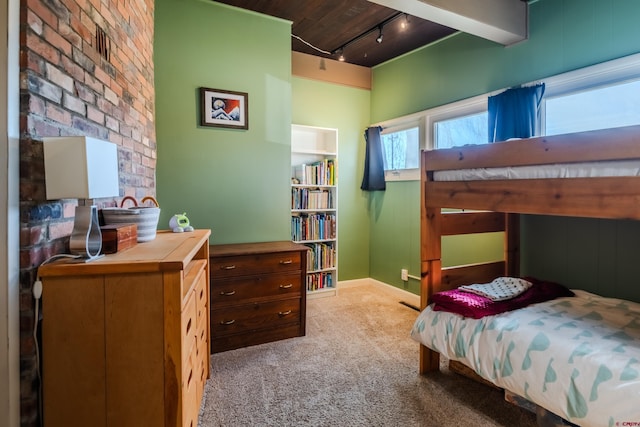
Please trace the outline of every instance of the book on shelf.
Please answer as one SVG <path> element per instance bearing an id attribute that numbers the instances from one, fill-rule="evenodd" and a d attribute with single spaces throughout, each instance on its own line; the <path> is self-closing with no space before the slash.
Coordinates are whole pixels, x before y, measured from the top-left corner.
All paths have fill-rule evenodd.
<path id="1" fill-rule="evenodd" d="M 298 165 L 294 166 L 294 178 L 297 179 L 298 183 L 305 185 L 307 181 L 306 176 L 306 164 L 300 164 L 302 165 Z"/>
<path id="2" fill-rule="evenodd" d="M 292 209 L 296 210 L 333 209 L 333 193 L 325 189 L 298 187 L 294 187 L 292 190 L 292 194 L 291 205 Z"/>
<path id="3" fill-rule="evenodd" d="M 294 166 L 293 177 L 302 185 L 336 185 L 335 162 L 333 159 L 325 159 L 309 164 L 302 164 Z"/>
<path id="4" fill-rule="evenodd" d="M 318 273 L 312 273 L 307 275 L 306 282 L 307 291 L 316 291 L 328 288 L 333 288 L 334 286 L 333 274 L 326 272 L 320 272 Z"/>
<path id="5" fill-rule="evenodd" d="M 333 242 L 328 243 L 310 243 L 304 244 L 311 249 L 307 253 L 307 266 L 310 271 L 330 269 L 335 267 L 336 258 L 335 245 Z"/>
<path id="6" fill-rule="evenodd" d="M 292 240 L 296 241 L 319 240 L 328 240 L 335 239 L 336 235 L 336 215 L 328 213 L 305 213 L 298 215 L 292 215 L 291 220 L 291 230 Z"/>

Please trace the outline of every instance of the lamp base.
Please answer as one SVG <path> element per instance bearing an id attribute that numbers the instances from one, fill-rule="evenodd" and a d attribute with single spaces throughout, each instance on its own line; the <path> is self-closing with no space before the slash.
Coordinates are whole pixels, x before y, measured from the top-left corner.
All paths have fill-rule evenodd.
<path id="1" fill-rule="evenodd" d="M 99 224 L 97 206 L 93 205 L 89 206 L 84 206 L 78 205 L 76 208 L 74 226 L 70 239 L 70 252 L 87 260 L 93 260 L 99 258 L 102 247 L 102 237 Z"/>

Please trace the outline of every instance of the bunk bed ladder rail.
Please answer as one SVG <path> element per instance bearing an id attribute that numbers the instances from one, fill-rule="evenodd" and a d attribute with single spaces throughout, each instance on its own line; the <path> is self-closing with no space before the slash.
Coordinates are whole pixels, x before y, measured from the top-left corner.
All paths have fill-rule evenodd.
<path id="1" fill-rule="evenodd" d="M 457 212 L 443 212 L 438 208 L 426 208 L 423 202 L 421 215 L 423 215 L 421 232 L 422 236 L 421 257 L 421 308 L 424 309 L 429 303 L 430 298 L 434 293 L 455 288 L 463 284 L 474 283 L 485 283 L 501 276 L 517 276 L 519 272 L 519 216 L 515 214 L 509 214 L 485 211 Z M 487 233 L 491 232 L 504 232 L 504 259 L 497 261 L 442 268 L 441 251 L 442 236 Z M 440 362 L 439 354 L 421 345 L 420 352 L 420 373 L 438 370 Z"/>

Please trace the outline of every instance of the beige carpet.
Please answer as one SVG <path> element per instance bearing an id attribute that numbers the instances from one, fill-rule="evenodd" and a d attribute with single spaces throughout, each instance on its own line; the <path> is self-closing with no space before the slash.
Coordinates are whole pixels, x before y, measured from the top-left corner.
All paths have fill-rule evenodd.
<path id="1" fill-rule="evenodd" d="M 535 415 L 505 402 L 502 393 L 445 370 L 424 376 L 418 374 L 419 345 L 409 337 L 409 331 L 418 312 L 399 303 L 401 298 L 373 284 L 342 289 L 336 297 L 308 300 L 307 336 L 212 355 L 211 379 L 207 383 L 199 420 L 199 426 L 429 426 L 437 427 L 486 426 L 536 426 Z"/>

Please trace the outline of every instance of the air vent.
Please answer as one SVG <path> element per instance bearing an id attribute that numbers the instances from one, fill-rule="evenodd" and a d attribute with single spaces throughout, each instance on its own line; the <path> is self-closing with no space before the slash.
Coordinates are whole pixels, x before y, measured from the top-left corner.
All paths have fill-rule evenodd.
<path id="1" fill-rule="evenodd" d="M 96 48 L 99 53 L 106 61 L 110 61 L 110 47 L 111 43 L 104 30 L 98 26 L 96 26 Z"/>

